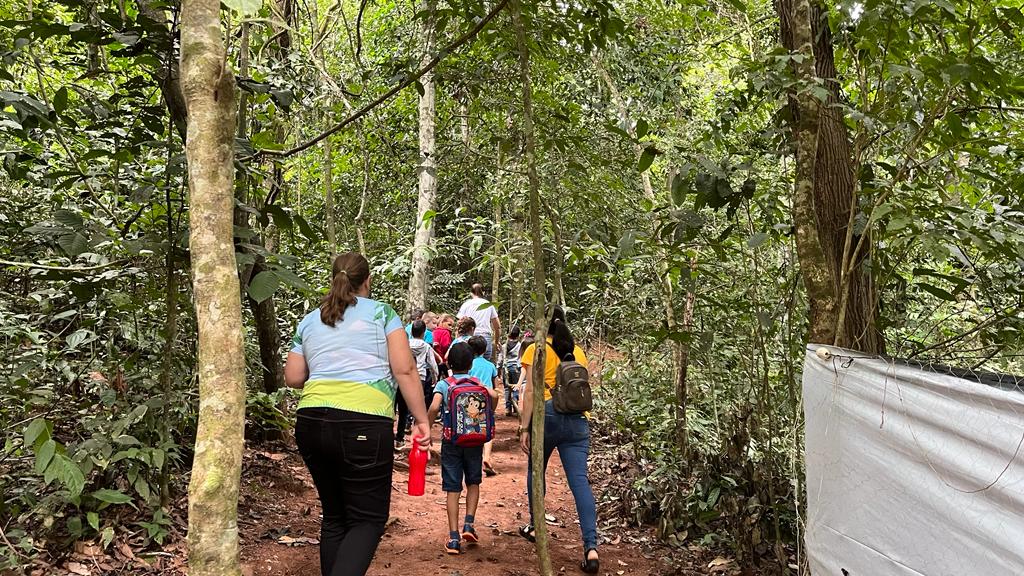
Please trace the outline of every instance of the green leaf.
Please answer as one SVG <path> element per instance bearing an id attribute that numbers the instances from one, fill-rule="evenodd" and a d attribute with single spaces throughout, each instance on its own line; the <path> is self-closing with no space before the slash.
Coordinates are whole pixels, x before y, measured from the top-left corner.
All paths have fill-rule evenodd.
<path id="1" fill-rule="evenodd" d="M 769 234 L 765 232 L 758 232 L 753 234 L 747 239 L 747 243 L 748 247 L 752 248 L 756 248 L 762 245 L 769 238 Z"/>
<path id="2" fill-rule="evenodd" d="M 297 214 L 292 217 L 297 224 L 302 235 L 312 242 L 318 241 L 321 235 L 318 230 L 314 229 L 305 218 Z"/>
<path id="3" fill-rule="evenodd" d="M 89 249 L 89 244 L 87 238 L 81 234 L 77 233 L 66 234 L 59 237 L 57 242 L 64 251 L 70 256 L 74 257 L 85 252 Z"/>
<path id="4" fill-rule="evenodd" d="M 671 194 L 673 205 L 679 208 L 684 203 L 687 192 L 686 179 L 680 174 L 676 174 L 673 178 L 671 189 Z"/>
<path id="5" fill-rule="evenodd" d="M 95 336 L 92 332 L 84 328 L 76 331 L 69 335 L 66 339 L 68 350 L 73 350 L 90 339 L 90 336 Z"/>
<path id="6" fill-rule="evenodd" d="M 747 7 L 743 0 L 726 0 L 728 4 L 735 8 L 737 10 L 742 13 L 746 13 Z"/>
<path id="7" fill-rule="evenodd" d="M 424 214 L 421 222 L 424 228 L 430 227 L 434 218 L 435 218 L 437 214 L 435 210 L 427 210 Z"/>
<path id="8" fill-rule="evenodd" d="M 52 105 L 57 114 L 61 114 L 66 110 L 68 102 L 68 92 L 66 87 L 61 87 L 54 95 Z"/>
<path id="9" fill-rule="evenodd" d="M 116 444 L 125 445 L 141 445 L 141 443 L 138 439 L 133 436 L 124 434 L 118 436 L 113 439 Z"/>
<path id="10" fill-rule="evenodd" d="M 635 242 L 635 234 L 633 231 L 629 231 L 621 237 L 617 247 L 617 254 L 616 259 L 628 258 L 632 255 Z"/>
<path id="11" fill-rule="evenodd" d="M 106 549 L 110 544 L 114 538 L 114 532 L 112 527 L 108 526 L 102 531 L 101 540 L 102 549 Z"/>
<path id="12" fill-rule="evenodd" d="M 99 518 L 97 512 L 87 512 L 86 516 L 89 526 L 93 528 L 93 530 L 99 531 Z"/>
<path id="13" fill-rule="evenodd" d="M 269 214 L 273 220 L 274 224 L 280 229 L 284 230 L 291 229 L 293 225 L 292 217 L 281 207 L 273 204 L 265 207 L 265 212 Z"/>
<path id="14" fill-rule="evenodd" d="M 136 491 L 143 500 L 145 502 L 149 502 L 152 498 L 152 492 L 149 485 L 144 478 L 140 476 L 133 485 Z"/>
<path id="15" fill-rule="evenodd" d="M 652 164 L 656 156 L 660 152 L 652 145 L 645 148 L 641 154 L 638 165 L 638 171 L 642 173 L 648 169 Z"/>
<path id="16" fill-rule="evenodd" d="M 162 470 L 164 465 L 165 458 L 163 450 L 159 449 L 152 449 L 150 456 L 154 467 Z"/>
<path id="17" fill-rule="evenodd" d="M 25 445 L 35 448 L 50 439 L 52 427 L 44 418 L 36 418 L 25 428 L 24 435 Z"/>
<path id="18" fill-rule="evenodd" d="M 222 0 L 222 2 L 226 7 L 239 13 L 244 16 L 254 15 L 259 11 L 262 6 L 262 0 Z"/>
<path id="19" fill-rule="evenodd" d="M 47 471 L 48 476 L 51 470 L 55 469 L 54 476 L 61 481 L 61 482 L 69 492 L 71 497 L 76 497 L 80 495 L 85 485 L 85 478 L 79 466 L 73 461 L 67 457 L 61 454 L 56 454 Z"/>
<path id="20" fill-rule="evenodd" d="M 55 454 L 57 444 L 53 439 L 49 439 L 40 446 L 36 453 L 35 467 L 38 474 L 43 474 L 46 470 Z"/>
<path id="21" fill-rule="evenodd" d="M 635 131 L 637 139 L 641 139 L 645 137 L 649 132 L 650 125 L 646 120 L 641 118 L 637 121 Z"/>
<path id="22" fill-rule="evenodd" d="M 277 275 L 269 271 L 263 271 L 256 275 L 250 282 L 247 291 L 250 297 L 258 303 L 270 298 L 279 288 L 280 281 Z"/>
<path id="23" fill-rule="evenodd" d="M 145 403 L 135 407 L 129 415 L 127 419 L 129 424 L 134 424 L 140 421 L 145 415 L 148 411 L 148 407 Z"/>
<path id="24" fill-rule="evenodd" d="M 918 286 L 927 292 L 943 300 L 950 301 L 955 301 L 956 299 L 954 295 L 943 289 L 926 283 L 919 283 Z"/>
<path id="25" fill-rule="evenodd" d="M 309 285 L 305 282 L 296 274 L 292 270 L 278 266 L 272 266 L 271 270 L 281 281 L 290 286 L 299 290 L 308 290 L 310 289 Z"/>
<path id="26" fill-rule="evenodd" d="M 91 496 L 99 501 L 114 504 L 123 504 L 131 502 L 131 497 L 119 491 L 111 489 L 101 489 L 92 492 Z"/>

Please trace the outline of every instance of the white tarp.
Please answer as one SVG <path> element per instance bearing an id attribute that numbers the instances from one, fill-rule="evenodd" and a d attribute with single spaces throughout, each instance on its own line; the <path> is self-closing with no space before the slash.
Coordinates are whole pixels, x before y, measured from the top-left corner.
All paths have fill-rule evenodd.
<path id="1" fill-rule="evenodd" d="M 1024 393 L 1011 387 L 999 387 L 919 369 L 897 361 L 863 358 L 848 360 L 862 354 L 829 347 L 836 356 L 825 361 L 816 355 L 817 345 L 809 345 L 803 375 L 805 415 L 807 516 L 805 538 L 813 576 L 912 576 L 1024 576 Z"/>

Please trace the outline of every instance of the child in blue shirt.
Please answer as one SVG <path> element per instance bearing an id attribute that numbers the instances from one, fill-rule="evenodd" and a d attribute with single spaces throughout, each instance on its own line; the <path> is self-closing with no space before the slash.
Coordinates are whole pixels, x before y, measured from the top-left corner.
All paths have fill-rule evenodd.
<path id="1" fill-rule="evenodd" d="M 497 398 L 497 391 L 500 387 L 501 381 L 497 367 L 485 357 L 488 342 L 481 336 L 472 336 L 468 342 L 474 354 L 474 359 L 469 374 L 479 380 L 483 384 L 495 390 L 495 398 Z M 484 447 L 482 464 L 484 473 L 489 477 L 497 474 L 491 463 L 492 442 L 487 442 Z"/>
<path id="2" fill-rule="evenodd" d="M 479 542 L 479 538 L 473 526 L 478 505 L 483 472 L 482 465 L 484 454 L 484 446 L 469 448 L 457 446 L 443 439 L 441 445 L 442 489 L 446 494 L 446 505 L 449 527 L 449 539 L 444 547 L 448 554 L 457 555 L 461 553 L 461 540 L 471 543 Z M 473 351 L 468 343 L 452 344 L 448 352 L 448 363 L 454 381 L 472 377 L 470 373 L 473 363 Z M 449 399 L 450 386 L 447 380 L 441 380 L 436 384 L 427 422 L 433 422 L 440 412 L 444 425 L 450 426 Z M 461 534 L 458 530 L 459 503 L 464 481 L 466 489 L 466 513 Z M 492 383 L 480 381 L 482 385 L 490 390 L 492 403 L 496 401 L 497 395 Z"/>

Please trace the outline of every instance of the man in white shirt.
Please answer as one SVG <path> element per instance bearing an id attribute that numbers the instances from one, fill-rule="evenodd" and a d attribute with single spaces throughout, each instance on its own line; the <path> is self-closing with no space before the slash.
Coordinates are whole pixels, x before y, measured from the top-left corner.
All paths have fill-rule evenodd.
<path id="1" fill-rule="evenodd" d="M 489 360 L 493 360 L 493 343 L 497 341 L 500 334 L 500 322 L 496 307 L 483 296 L 484 292 L 482 284 L 476 283 L 472 285 L 470 298 L 461 305 L 457 318 L 472 317 L 476 324 L 475 334 L 483 337 L 487 343 L 487 350 L 484 356 Z"/>

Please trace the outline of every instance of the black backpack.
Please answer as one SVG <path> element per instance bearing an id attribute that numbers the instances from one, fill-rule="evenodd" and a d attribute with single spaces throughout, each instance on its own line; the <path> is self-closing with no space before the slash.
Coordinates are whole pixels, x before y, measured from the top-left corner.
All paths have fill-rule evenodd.
<path id="1" fill-rule="evenodd" d="M 572 355 L 567 355 L 566 359 L 561 360 L 556 370 L 556 377 L 555 386 L 551 389 L 554 411 L 565 414 L 580 414 L 593 410 L 593 403 L 592 392 L 589 380 L 589 373 L 586 367 L 576 361 Z"/>

